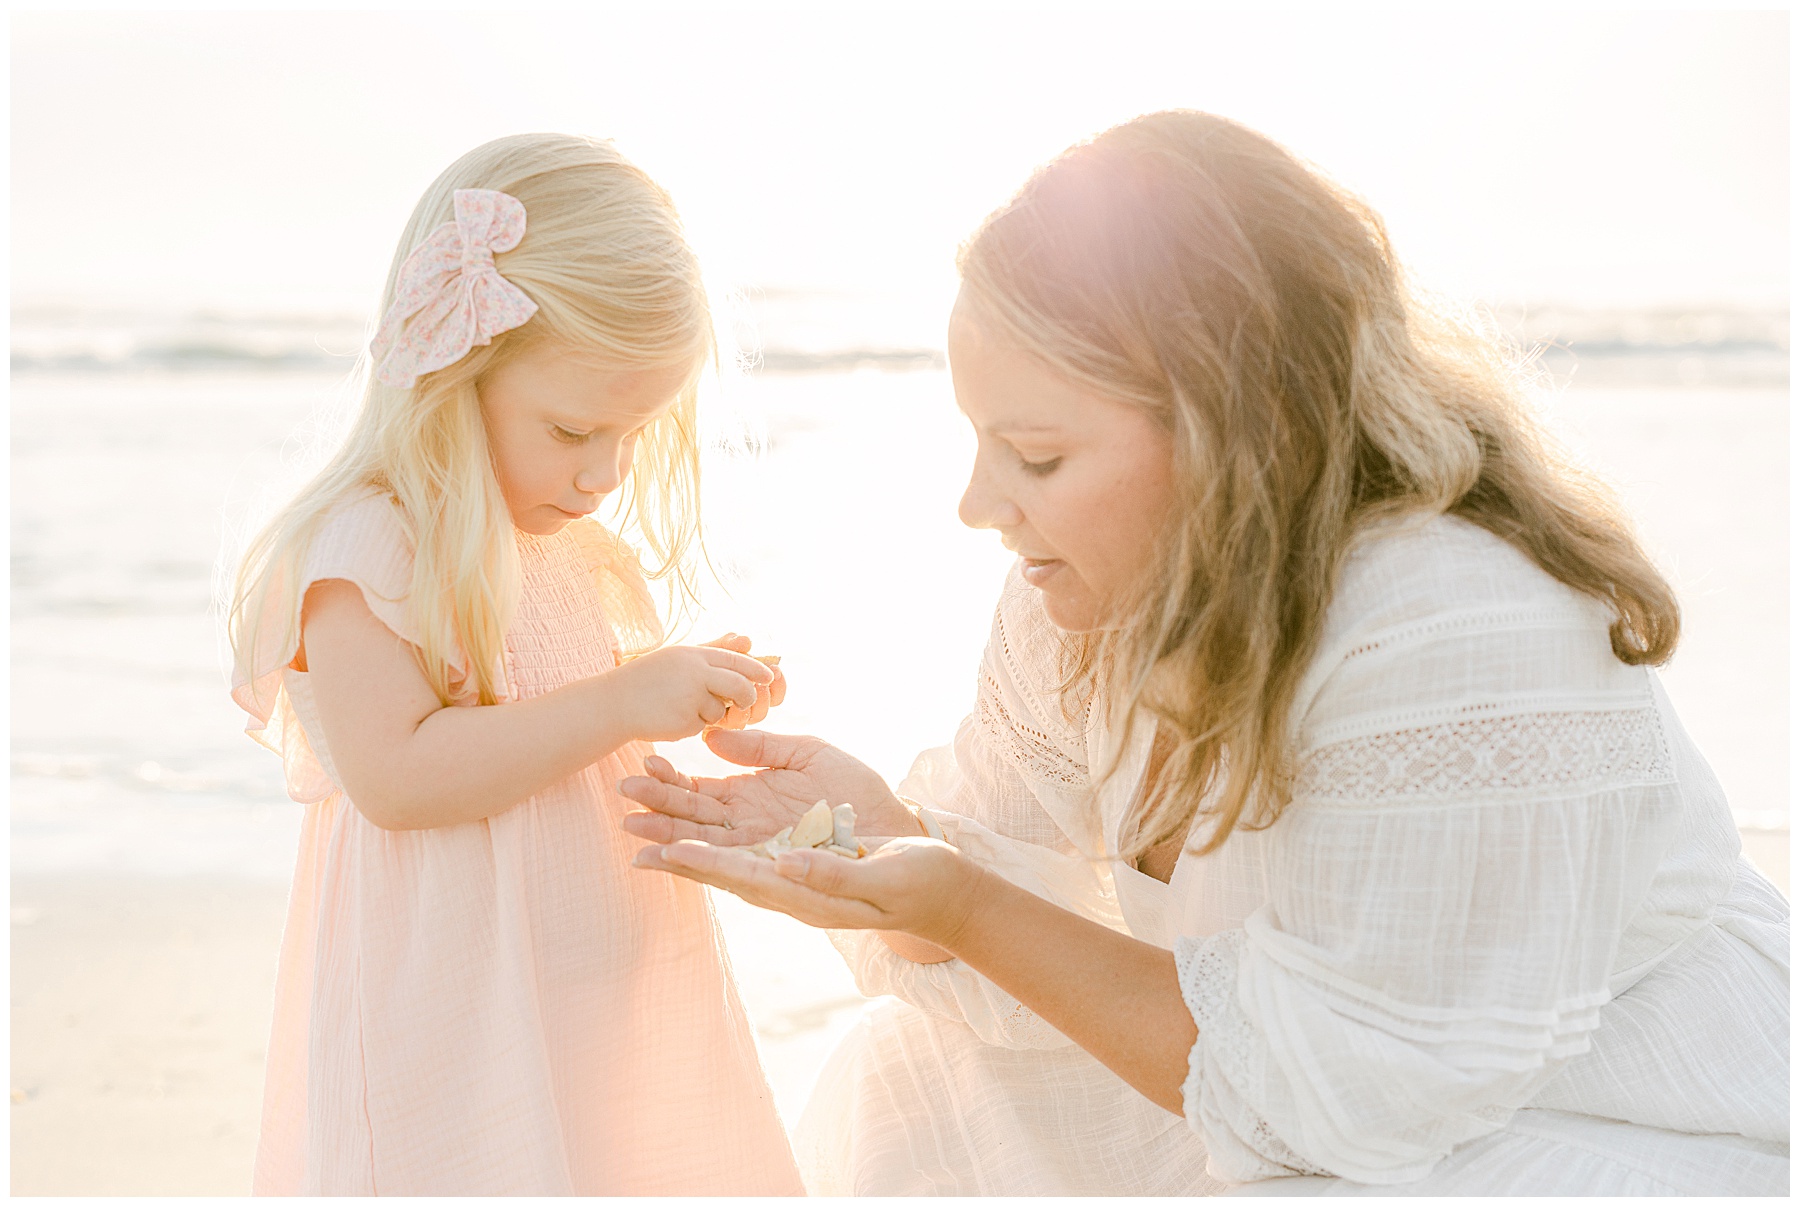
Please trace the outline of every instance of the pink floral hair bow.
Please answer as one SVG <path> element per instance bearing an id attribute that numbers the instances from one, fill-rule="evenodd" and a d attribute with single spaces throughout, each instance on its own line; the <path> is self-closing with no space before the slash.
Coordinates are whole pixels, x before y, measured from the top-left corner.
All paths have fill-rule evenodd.
<path id="1" fill-rule="evenodd" d="M 419 376 L 457 362 L 476 345 L 487 345 L 494 336 L 522 325 L 535 314 L 539 306 L 497 271 L 493 255 L 516 248 L 526 232 L 526 211 L 521 201 L 500 191 L 464 188 L 454 193 L 454 220 L 438 227 L 410 253 L 400 268 L 395 297 L 371 343 L 378 379 L 401 390 L 412 387 Z"/>

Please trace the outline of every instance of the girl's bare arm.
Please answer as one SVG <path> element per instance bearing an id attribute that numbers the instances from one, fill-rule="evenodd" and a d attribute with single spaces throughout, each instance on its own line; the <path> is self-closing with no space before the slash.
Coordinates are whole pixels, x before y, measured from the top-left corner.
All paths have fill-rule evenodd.
<path id="1" fill-rule="evenodd" d="M 308 590 L 302 616 L 305 663 L 327 743 L 347 794 L 369 820 L 386 829 L 416 829 L 459 824 L 498 813 L 635 739 L 662 740 L 685 736 L 724 717 L 727 699 L 748 710 L 757 703 L 757 688 L 775 678 L 760 662 L 728 649 L 683 647 L 659 651 L 602 675 L 585 679 L 538 697 L 499 706 L 444 707 L 424 677 L 410 646 L 374 617 L 354 583 L 325 579 Z"/>

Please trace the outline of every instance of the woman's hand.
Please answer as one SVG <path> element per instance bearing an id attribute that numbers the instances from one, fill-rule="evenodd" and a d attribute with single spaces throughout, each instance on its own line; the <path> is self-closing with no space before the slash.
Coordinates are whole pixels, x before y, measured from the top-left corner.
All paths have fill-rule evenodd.
<path id="1" fill-rule="evenodd" d="M 641 849 L 633 866 L 667 872 L 729 891 L 757 906 L 781 912 L 811 926 L 835 929 L 873 929 L 910 936 L 961 960 L 1089 1052 L 1150 1099 L 1179 1116 L 1183 1109 L 1183 1083 L 1197 1034 L 1195 1021 L 1184 1002 L 1172 953 L 1064 909 L 984 869 L 951 846 L 923 837 L 890 840 L 864 859 L 851 859 L 821 850 L 789 851 L 772 861 L 744 850 L 687 840 Z"/>
<path id="2" fill-rule="evenodd" d="M 778 672 L 745 654 L 718 642 L 707 646 L 670 646 L 636 657 L 602 676 L 616 702 L 614 726 L 628 738 L 651 741 L 678 741 L 724 721 L 733 708 L 748 716 L 763 702 L 763 688 L 772 689 Z"/>
<path id="3" fill-rule="evenodd" d="M 623 824 L 627 832 L 659 844 L 692 838 L 718 846 L 739 846 L 760 842 L 794 823 L 819 800 L 852 804 L 857 814 L 857 834 L 872 837 L 919 834 L 920 826 L 873 769 L 818 738 L 715 729 L 707 731 L 703 740 L 718 756 L 741 766 L 762 768 L 753 774 L 721 778 L 687 777 L 657 755 L 645 759 L 646 776 L 628 777 L 618 785 L 621 793 L 652 811 L 626 814 Z"/>
<path id="4" fill-rule="evenodd" d="M 978 908 L 989 874 L 948 844 L 925 838 L 897 838 L 859 860 L 820 850 L 788 851 L 773 861 L 746 851 L 691 841 L 643 847 L 633 860 L 636 867 L 665 871 L 730 891 L 753 904 L 784 913 L 811 926 L 836 929 L 872 929 L 904 932 L 949 950 Z"/>

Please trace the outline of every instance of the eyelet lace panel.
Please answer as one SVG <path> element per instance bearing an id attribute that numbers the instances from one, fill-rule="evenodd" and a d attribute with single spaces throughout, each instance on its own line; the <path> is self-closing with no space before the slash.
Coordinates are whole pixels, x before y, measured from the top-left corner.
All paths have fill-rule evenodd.
<path id="1" fill-rule="evenodd" d="M 1608 784 L 1645 784 L 1671 781 L 1674 775 L 1671 755 L 1655 707 L 1598 712 L 1539 712 L 1502 716 L 1481 716 L 1332 743 L 1313 751 L 1304 761 L 1294 784 L 1293 801 L 1352 806 L 1415 799 L 1551 791 L 1572 791 Z"/>
<path id="2" fill-rule="evenodd" d="M 1299 1174 L 1330 1174 L 1298 1155 L 1241 1096 L 1256 1075 L 1253 1065 L 1266 1057 L 1257 1044 L 1248 1019 L 1236 1004 L 1237 960 L 1246 939 L 1243 931 L 1229 931 L 1207 939 L 1178 941 L 1176 952 L 1179 986 L 1199 1029 L 1182 1090 L 1184 1115 L 1208 1143 L 1210 1172 L 1233 1181 L 1248 1181 Z"/>
<path id="3" fill-rule="evenodd" d="M 975 712 L 977 720 L 989 737 L 995 749 L 1015 765 L 1028 778 L 1066 790 L 1079 790 L 1088 784 L 1088 770 L 1084 763 L 1076 760 L 1045 731 L 1013 713 L 1006 704 L 1000 686 L 990 671 L 984 669 L 979 678 Z"/>

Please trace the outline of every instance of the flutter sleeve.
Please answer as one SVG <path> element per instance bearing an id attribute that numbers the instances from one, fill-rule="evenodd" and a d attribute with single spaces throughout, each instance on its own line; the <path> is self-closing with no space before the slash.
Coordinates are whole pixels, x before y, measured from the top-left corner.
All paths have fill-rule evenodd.
<path id="1" fill-rule="evenodd" d="M 1059 675 L 1057 642 L 1033 591 L 1013 574 L 1002 595 L 981 665 L 974 709 L 960 725 L 953 745 L 921 753 L 899 790 L 931 811 L 950 841 L 970 857 L 1036 895 L 1114 929 L 1125 929 L 1104 863 L 1082 853 L 1094 840 L 1085 739 L 1081 726 L 1064 716 L 1053 687 Z M 1030 1010 L 960 960 L 921 965 L 898 956 L 872 931 L 830 931 L 865 995 L 890 994 L 934 1015 L 967 1023 L 985 1043 L 1012 1048 L 1057 1048 L 1072 1042 Z"/>
<path id="2" fill-rule="evenodd" d="M 263 603 L 254 648 L 238 651 L 233 670 L 232 698 L 248 715 L 245 732 L 283 758 L 290 797 L 305 804 L 322 800 L 338 789 L 328 750 L 308 737 L 308 727 L 317 732 L 305 675 L 294 668 L 301 642 L 301 609 L 307 589 L 316 582 L 338 578 L 356 584 L 374 617 L 406 641 L 420 644 L 405 607 L 411 584 L 413 558 L 411 534 L 397 506 L 387 495 L 370 492 L 350 499 L 327 513 L 294 564 L 275 566 Z"/>
<path id="3" fill-rule="evenodd" d="M 1648 670 L 1624 666 L 1610 652 L 1607 610 L 1551 580 L 1508 545 L 1459 521 L 1441 520 L 1356 558 L 1344 573 L 1322 651 L 1297 703 L 1298 769 L 1291 803 L 1273 829 L 1255 837 L 1266 845 L 1268 898 L 1238 929 L 1176 940 L 1179 985 L 1199 1028 L 1183 1092 L 1186 1121 L 1205 1138 L 1214 1174 L 1234 1181 L 1319 1172 L 1377 1185 L 1416 1181 L 1456 1145 L 1500 1128 L 1573 1056 L 1587 1050 L 1622 963 L 1624 934 L 1675 831 L 1681 804 Z"/>

